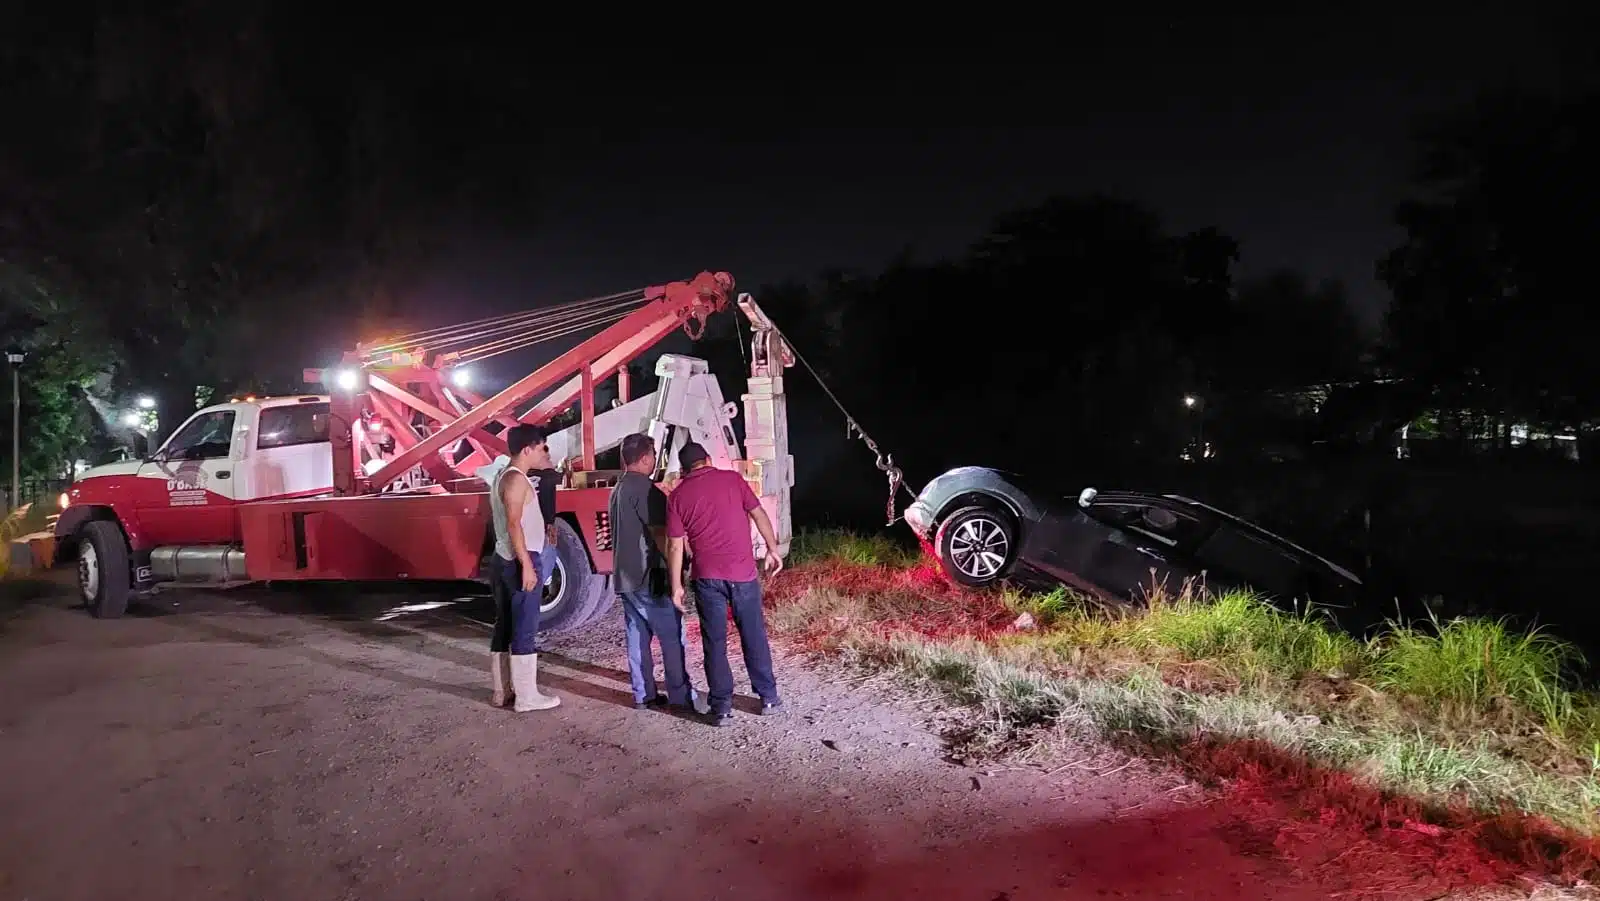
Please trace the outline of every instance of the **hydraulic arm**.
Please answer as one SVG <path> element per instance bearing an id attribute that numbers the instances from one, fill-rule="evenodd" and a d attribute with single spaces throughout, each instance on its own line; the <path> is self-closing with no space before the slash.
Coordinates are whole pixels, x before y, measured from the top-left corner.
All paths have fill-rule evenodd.
<path id="1" fill-rule="evenodd" d="M 775 327 L 748 293 L 733 298 L 734 280 L 729 274 L 705 272 L 691 280 L 418 332 L 360 346 L 333 371 L 308 370 L 307 379 L 327 383 L 331 395 L 335 493 L 342 496 L 400 492 L 445 492 L 483 488 L 472 472 L 506 449 L 500 434 L 515 423 L 544 424 L 577 403 L 579 423 L 551 435 L 552 458 L 567 468 L 569 487 L 579 487 L 596 468 L 595 455 L 616 446 L 629 432 L 646 431 L 655 436 L 669 478 L 676 466 L 676 450 L 689 439 L 705 444 L 719 467 L 741 470 L 762 498 L 785 546 L 790 536 L 789 493 L 794 477 L 788 446 L 782 370 L 796 359 Z M 668 354 L 657 361 L 658 390 L 644 397 L 631 398 L 628 365 L 680 327 L 693 338 L 702 334 L 708 317 L 729 307 L 732 300 L 749 323 L 752 337 L 743 453 L 730 424 L 738 408 L 724 401 L 716 379 L 703 360 Z M 474 394 L 463 375 L 470 364 L 597 327 L 602 330 L 490 398 Z M 597 413 L 594 390 L 615 377 L 618 407 Z"/>

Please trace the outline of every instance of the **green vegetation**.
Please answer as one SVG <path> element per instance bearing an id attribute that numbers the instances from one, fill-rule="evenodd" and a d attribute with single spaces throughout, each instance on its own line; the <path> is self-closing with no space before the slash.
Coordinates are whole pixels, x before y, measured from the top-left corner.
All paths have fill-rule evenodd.
<path id="1" fill-rule="evenodd" d="M 845 530 L 829 528 L 803 531 L 793 537 L 788 558 L 789 563 L 796 565 L 834 563 L 861 566 L 908 566 L 916 561 L 915 554 L 883 535 L 863 535 Z"/>
<path id="2" fill-rule="evenodd" d="M 1591 834 L 1600 829 L 1600 698 L 1575 686 L 1569 674 L 1583 660 L 1572 646 L 1547 634 L 1514 632 L 1504 621 L 1473 619 L 1399 625 L 1366 642 L 1349 636 L 1316 610 L 1285 612 L 1243 591 L 1211 595 L 1188 591 L 1159 597 L 1146 608 L 1108 610 L 1068 592 L 958 594 L 908 567 L 863 579 L 860 566 L 895 561 L 889 541 L 821 531 L 796 540 L 818 573 L 812 578 L 802 562 L 789 583 L 779 582 L 773 624 L 857 665 L 889 670 L 982 710 L 979 750 L 1014 751 L 1048 741 L 1056 729 L 1084 729 L 1160 751 L 1178 751 L 1207 739 L 1261 741 L 1313 764 L 1351 773 L 1368 784 L 1429 803 L 1463 805 L 1492 815 L 1508 806 Z M 967 629 L 951 623 L 956 604 L 965 612 Z"/>

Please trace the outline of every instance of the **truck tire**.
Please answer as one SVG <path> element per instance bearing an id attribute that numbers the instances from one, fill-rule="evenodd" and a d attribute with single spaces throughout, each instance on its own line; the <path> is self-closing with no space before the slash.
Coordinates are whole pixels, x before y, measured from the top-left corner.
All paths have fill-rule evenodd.
<path id="1" fill-rule="evenodd" d="M 125 613 L 132 591 L 131 569 L 128 546 L 121 530 L 116 523 L 104 520 L 94 520 L 85 524 L 79 531 L 78 552 L 78 584 L 81 597 L 88 612 L 98 618 L 117 618 Z"/>
<path id="2" fill-rule="evenodd" d="M 582 539 L 574 528 L 564 520 L 557 520 L 556 562 L 550 582 L 545 588 L 545 600 L 541 607 L 540 628 L 542 632 L 560 633 L 574 631 L 587 625 L 610 607 L 613 596 L 610 577 L 594 572 Z"/>

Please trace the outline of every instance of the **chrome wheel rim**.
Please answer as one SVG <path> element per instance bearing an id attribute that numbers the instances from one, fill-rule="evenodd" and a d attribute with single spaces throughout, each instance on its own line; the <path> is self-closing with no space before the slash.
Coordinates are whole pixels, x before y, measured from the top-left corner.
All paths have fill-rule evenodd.
<path id="1" fill-rule="evenodd" d="M 542 602 L 540 608 L 541 614 L 545 614 L 556 608 L 563 601 L 567 586 L 564 563 L 558 555 L 548 584 L 541 587 L 542 595 Z"/>
<path id="2" fill-rule="evenodd" d="M 949 550 L 952 564 L 963 574 L 974 579 L 983 579 L 995 577 L 1004 565 L 1009 553 L 1009 540 L 1003 527 L 999 522 L 991 518 L 979 516 L 960 523 L 950 537 Z"/>

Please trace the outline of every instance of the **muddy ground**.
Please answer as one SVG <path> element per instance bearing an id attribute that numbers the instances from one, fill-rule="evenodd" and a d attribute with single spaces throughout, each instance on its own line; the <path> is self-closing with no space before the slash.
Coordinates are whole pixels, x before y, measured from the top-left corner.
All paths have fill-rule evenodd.
<path id="1" fill-rule="evenodd" d="M 542 660 L 546 686 L 565 701 L 557 711 L 519 715 L 487 706 L 486 604 L 430 589 L 367 595 L 240 590 L 167 592 L 122 620 L 96 621 L 72 607 L 61 575 L 4 610 L 0 638 L 0 898 L 42 901 L 170 899 L 630 899 L 972 899 L 1186 898 L 1290 901 L 1329 897 L 1329 888 L 1301 880 L 1262 840 L 1176 777 L 1094 746 L 1072 749 L 1068 760 L 1036 769 L 965 766 L 948 760 L 937 703 L 887 698 L 881 683 L 855 683 L 781 655 L 778 676 L 790 712 L 780 719 L 741 714 L 732 728 L 716 729 L 671 714 L 632 710 L 621 650 L 620 612 L 580 635 L 555 640 Z M 690 652 L 696 686 L 705 686 L 696 644 Z"/>

